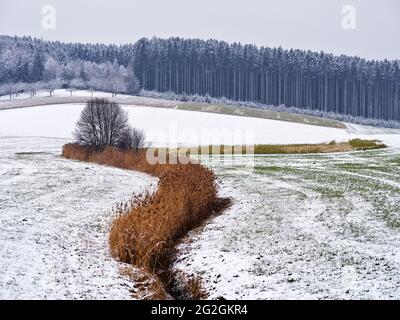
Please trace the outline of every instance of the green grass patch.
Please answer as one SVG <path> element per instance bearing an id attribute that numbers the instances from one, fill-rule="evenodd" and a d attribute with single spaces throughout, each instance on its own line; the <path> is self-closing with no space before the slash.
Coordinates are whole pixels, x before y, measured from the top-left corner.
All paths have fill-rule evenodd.
<path id="1" fill-rule="evenodd" d="M 378 165 L 374 164 L 360 163 L 351 162 L 349 163 L 339 163 L 335 165 L 337 168 L 352 172 L 355 172 L 363 170 L 369 170 L 371 175 L 373 176 L 378 175 L 383 173 L 384 174 L 388 173 L 389 174 L 395 174 L 394 167 L 387 164 Z"/>
<path id="2" fill-rule="evenodd" d="M 356 149 L 357 150 L 363 150 L 380 149 L 387 148 L 387 146 L 381 142 L 377 140 L 367 140 L 357 139 L 353 139 L 349 141 L 350 146 Z"/>
<path id="3" fill-rule="evenodd" d="M 336 167 L 342 169 L 350 171 L 355 171 L 369 169 L 369 167 L 367 164 L 361 163 L 353 163 L 349 162 L 351 163 L 340 163 L 336 164 Z"/>
<path id="4" fill-rule="evenodd" d="M 392 160 L 388 163 L 390 163 L 395 165 L 399 165 L 400 167 L 400 158 L 397 158 Z"/>
<path id="5" fill-rule="evenodd" d="M 294 172 L 295 170 L 289 167 L 271 166 L 255 166 L 254 169 L 256 171 L 264 173 L 281 173 L 290 172 Z"/>
<path id="6" fill-rule="evenodd" d="M 345 152 L 363 150 L 381 149 L 387 147 L 386 145 L 376 140 L 365 140 L 355 139 L 347 142 L 337 143 L 334 140 L 328 143 L 316 144 L 290 144 L 243 146 L 237 145 L 233 146 L 227 145 L 214 145 L 194 147 L 168 148 L 155 148 L 155 153 L 164 152 L 185 156 L 206 155 L 225 155 L 262 154 L 309 154 L 326 153 Z"/>
<path id="7" fill-rule="evenodd" d="M 329 198 L 343 198 L 344 196 L 344 192 L 341 190 L 331 188 L 323 186 L 317 186 L 319 187 L 312 188 L 312 190 L 320 194 L 321 194 L 321 196 Z"/>

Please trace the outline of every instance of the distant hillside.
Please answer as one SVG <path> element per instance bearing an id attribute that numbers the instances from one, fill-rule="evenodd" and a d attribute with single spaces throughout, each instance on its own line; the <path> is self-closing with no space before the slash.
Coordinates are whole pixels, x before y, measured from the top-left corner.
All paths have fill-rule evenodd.
<path id="1" fill-rule="evenodd" d="M 161 39 L 141 39 L 135 43 L 123 45 L 112 45 L 52 42 L 24 37 L 0 36 L 0 95 L 29 91 L 34 95 L 36 91 L 46 89 L 51 93 L 55 88 L 70 88 L 95 90 L 134 94 L 141 90 L 163 92 L 173 92 L 179 95 L 194 95 L 267 105 L 291 107 L 324 114 L 330 113 L 379 120 L 400 120 L 400 61 L 369 61 L 358 57 L 336 56 L 320 52 L 259 47 L 237 43 L 231 44 L 221 41 L 177 38 Z"/>

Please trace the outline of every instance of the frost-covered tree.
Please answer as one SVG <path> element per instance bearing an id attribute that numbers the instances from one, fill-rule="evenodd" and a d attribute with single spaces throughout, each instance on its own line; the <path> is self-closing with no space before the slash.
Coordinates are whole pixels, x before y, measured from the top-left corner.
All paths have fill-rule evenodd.
<path id="1" fill-rule="evenodd" d="M 128 65 L 126 72 L 127 91 L 129 94 L 134 95 L 138 94 L 140 90 L 140 84 L 135 74 L 131 65 Z"/>
<path id="2" fill-rule="evenodd" d="M 62 80 L 58 79 L 52 79 L 54 80 L 46 81 L 43 84 L 43 88 L 49 92 L 49 96 L 51 97 L 56 89 L 57 89 L 61 88 L 63 84 Z"/>
<path id="3" fill-rule="evenodd" d="M 61 78 L 60 77 L 59 74 L 60 76 L 61 69 L 59 64 L 54 58 L 50 57 L 49 57 L 46 62 L 44 66 L 43 79 L 45 81 L 50 81 Z"/>
<path id="4" fill-rule="evenodd" d="M 71 96 L 73 95 L 73 91 L 76 90 L 85 88 L 86 86 L 85 82 L 82 79 L 78 78 L 74 78 L 76 79 L 72 79 L 69 83 L 69 89 Z"/>
<path id="5" fill-rule="evenodd" d="M 117 93 L 126 93 L 127 91 L 127 82 L 123 79 L 117 76 L 116 76 L 111 79 L 110 80 L 110 87 L 112 94 L 113 97 L 116 97 Z"/>
<path id="6" fill-rule="evenodd" d="M 13 93 L 15 93 L 15 88 L 13 83 L 7 83 L 0 86 L 0 95 L 9 95 L 9 98 L 11 101 Z"/>
<path id="7" fill-rule="evenodd" d="M 15 88 L 12 84 L 20 82 L 27 83 L 49 82 L 45 89 L 52 93 L 52 89 L 47 89 L 57 84 L 68 86 L 73 79 L 75 84 L 79 83 L 79 87 L 83 89 L 113 91 L 113 94 L 129 92 L 137 93 L 140 89 L 139 84 L 131 67 L 127 68 L 132 59 L 133 45 L 120 46 L 96 44 L 97 45 L 85 44 L 52 42 L 24 37 L 20 38 L 16 37 L 0 36 L 0 85 L 9 83 L 8 87 Z M 113 86 L 110 88 L 108 79 L 112 79 Z M 33 96 L 34 91 L 30 91 Z"/>

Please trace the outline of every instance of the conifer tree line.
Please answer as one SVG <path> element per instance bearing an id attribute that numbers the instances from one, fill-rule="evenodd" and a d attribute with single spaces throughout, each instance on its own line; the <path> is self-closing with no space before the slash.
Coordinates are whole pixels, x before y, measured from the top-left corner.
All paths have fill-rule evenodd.
<path id="1" fill-rule="evenodd" d="M 252 45 L 230 44 L 219 41 L 186 40 L 178 38 L 162 39 L 140 39 L 135 45 L 135 72 L 145 90 L 170 91 L 189 94 L 208 95 L 218 98 L 224 97 L 230 100 L 256 102 L 268 105 L 278 105 L 371 118 L 390 120 L 400 120 L 400 95 L 400 61 L 369 61 L 357 57 L 337 56 L 329 54 L 298 50 L 284 50 L 280 48 L 258 48 Z"/>
<path id="2" fill-rule="evenodd" d="M 208 96 L 216 98 L 224 98 L 235 101 L 255 102 L 267 105 L 294 107 L 302 109 L 330 112 L 352 116 L 386 120 L 400 120 L 400 61 L 385 61 L 368 60 L 357 57 L 340 56 L 319 52 L 277 48 L 270 48 L 211 40 L 171 38 L 167 39 L 151 38 L 143 38 L 135 43 L 120 46 L 112 45 L 51 42 L 26 37 L 22 38 L 2 36 L 0 40 L 0 83 L 33 82 L 46 79 L 46 63 L 50 57 L 57 63 L 61 78 L 65 76 L 68 66 L 74 70 L 74 75 L 69 75 L 69 80 L 78 83 L 81 79 L 87 87 L 101 88 L 102 77 L 109 77 L 113 74 L 114 82 L 118 82 L 118 72 L 125 73 L 125 85 L 116 83 L 114 91 L 134 92 L 138 90 L 137 80 L 128 80 L 136 75 L 140 87 L 145 90 L 180 94 Z M 104 72 L 105 66 L 114 71 Z M 96 81 L 89 81 L 100 73 Z"/>

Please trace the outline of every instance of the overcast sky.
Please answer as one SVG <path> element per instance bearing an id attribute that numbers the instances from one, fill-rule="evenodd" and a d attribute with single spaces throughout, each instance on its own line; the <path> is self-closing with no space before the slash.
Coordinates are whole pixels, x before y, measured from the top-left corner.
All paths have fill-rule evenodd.
<path id="1" fill-rule="evenodd" d="M 261 46 L 307 49 L 330 52 L 337 54 L 357 55 L 371 59 L 400 59 L 400 0 L 210 0 L 30 0 L 0 0 L 0 34 L 15 35 L 29 35 L 52 40 L 89 42 L 122 43 L 133 42 L 142 37 L 160 37 L 179 36 L 187 38 L 195 37 L 204 39 L 213 38 L 230 42 L 252 43 Z M 56 13 L 56 29 L 43 29 L 42 22 L 44 16 L 41 12 L 44 5 L 53 5 Z M 352 5 L 355 9 L 355 29 L 346 29 L 342 27 L 343 18 L 353 17 L 347 14 L 343 15 L 342 10 L 344 5 Z M 346 26 L 352 26 L 352 20 Z"/>

